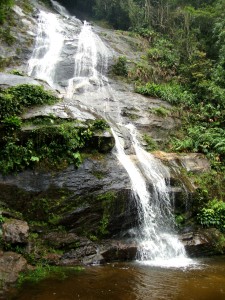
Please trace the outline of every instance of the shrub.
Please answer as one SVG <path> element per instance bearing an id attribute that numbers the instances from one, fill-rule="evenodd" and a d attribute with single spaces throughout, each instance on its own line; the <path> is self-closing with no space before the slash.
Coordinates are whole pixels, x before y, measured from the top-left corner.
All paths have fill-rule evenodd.
<path id="1" fill-rule="evenodd" d="M 22 85 L 18 85 L 14 87 L 11 87 L 5 90 L 0 90 L 0 120 L 15 115 L 21 114 L 25 107 L 31 107 L 29 106 L 48 104 L 52 104 L 57 101 L 56 97 L 48 91 L 45 91 L 43 87 L 35 85 L 24 84 Z"/>
<path id="2" fill-rule="evenodd" d="M 157 142 L 154 141 L 151 136 L 150 136 L 146 134 L 144 134 L 143 139 L 144 140 L 146 144 L 145 149 L 150 152 L 158 149 L 159 148 Z"/>
<path id="3" fill-rule="evenodd" d="M 187 103 L 193 101 L 194 95 L 183 89 L 179 84 L 175 83 L 165 84 L 148 83 L 144 85 L 140 85 L 136 86 L 136 92 L 145 95 L 160 98 L 172 104 Z"/>
<path id="4" fill-rule="evenodd" d="M 149 111 L 154 114 L 162 117 L 166 117 L 170 114 L 170 110 L 164 107 L 165 106 L 159 106 L 161 107 L 150 108 Z"/>
<path id="5" fill-rule="evenodd" d="M 1 0 L 0 5 L 0 24 L 4 24 L 3 23 L 6 19 L 6 18 L 8 15 L 11 7 L 13 6 L 14 2 L 13 0 Z"/>
<path id="6" fill-rule="evenodd" d="M 202 208 L 199 214 L 198 215 L 198 219 L 201 225 L 202 225 L 205 227 L 214 227 L 218 229 L 223 232 L 224 230 L 225 232 L 225 202 L 214 199 L 214 200 L 207 202 L 209 203 L 205 206 L 207 207 Z"/>
<path id="7" fill-rule="evenodd" d="M 112 70 L 112 71 L 114 75 L 126 77 L 128 74 L 127 64 L 127 60 L 125 56 L 120 56 L 115 64 L 113 65 Z"/>

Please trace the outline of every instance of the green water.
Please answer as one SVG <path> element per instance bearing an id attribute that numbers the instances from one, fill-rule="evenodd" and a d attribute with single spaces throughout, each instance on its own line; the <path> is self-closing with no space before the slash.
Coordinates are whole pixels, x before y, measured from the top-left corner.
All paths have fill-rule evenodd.
<path id="1" fill-rule="evenodd" d="M 72 275 L 65 280 L 55 279 L 51 279 L 45 280 L 38 284 L 26 284 L 10 299 L 31 300 L 70 300 L 74 299 L 95 300 L 111 299 L 114 300 L 127 300 L 142 299 L 157 300 L 161 299 L 172 300 L 225 300 L 225 256 L 222 257 L 199 260 L 197 265 L 184 268 L 166 268 L 143 265 L 136 263 L 118 263 L 99 266 L 86 267 L 83 271 Z"/>

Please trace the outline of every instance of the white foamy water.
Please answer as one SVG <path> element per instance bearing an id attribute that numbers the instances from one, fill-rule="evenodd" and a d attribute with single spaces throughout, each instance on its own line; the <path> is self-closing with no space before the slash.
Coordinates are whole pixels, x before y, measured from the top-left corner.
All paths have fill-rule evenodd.
<path id="1" fill-rule="evenodd" d="M 28 63 L 28 75 L 41 79 L 45 81 L 54 88 L 56 87 L 54 79 L 56 68 L 57 63 L 60 59 L 60 55 L 64 42 L 64 36 L 62 33 L 62 27 L 59 19 L 57 15 L 52 13 L 42 11 L 39 13 L 38 24 L 38 29 L 37 34 L 36 41 L 33 53 Z"/>
<path id="2" fill-rule="evenodd" d="M 91 26 L 88 22 L 84 21 L 84 23 L 80 33 L 78 37 L 78 46 L 77 51 L 74 55 L 74 73 L 73 77 L 68 80 L 68 84 L 66 96 L 71 99 L 75 93 L 79 93 L 82 91 L 84 93 L 89 90 L 93 90 L 99 89 L 104 85 L 104 81 L 107 82 L 107 77 L 104 76 L 104 73 L 106 73 L 108 65 L 108 50 L 102 41 L 93 31 Z"/>

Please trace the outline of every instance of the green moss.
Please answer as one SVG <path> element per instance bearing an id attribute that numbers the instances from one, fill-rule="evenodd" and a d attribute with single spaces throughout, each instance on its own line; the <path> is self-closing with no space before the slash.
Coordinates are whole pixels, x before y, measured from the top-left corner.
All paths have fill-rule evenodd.
<path id="1" fill-rule="evenodd" d="M 104 178 L 106 175 L 107 174 L 101 171 L 96 171 L 98 170 L 94 171 L 96 170 L 92 171 L 92 173 L 95 177 L 99 179 L 99 180 Z"/>
<path id="2" fill-rule="evenodd" d="M 154 114 L 156 114 L 156 115 L 164 118 L 168 116 L 169 114 L 170 116 L 170 110 L 164 107 L 165 106 L 159 106 L 161 107 L 150 108 L 149 111 Z"/>
<path id="3" fill-rule="evenodd" d="M 97 200 L 102 202 L 103 213 L 102 218 L 100 222 L 98 230 L 98 234 L 100 237 L 104 237 L 105 236 L 109 233 L 108 228 L 108 227 L 110 220 L 110 216 L 112 212 L 112 208 L 115 200 L 116 200 L 116 194 L 114 191 L 110 191 L 103 194 L 97 196 Z"/>
<path id="4" fill-rule="evenodd" d="M 74 267 L 66 268 L 54 266 L 44 265 L 38 265 L 34 270 L 23 273 L 20 274 L 17 284 L 20 286 L 24 283 L 26 282 L 37 283 L 41 281 L 42 280 L 49 278 L 54 278 L 58 280 L 61 279 L 61 280 L 67 278 L 68 275 L 75 272 L 79 272 L 85 269 L 81 267 Z"/>
<path id="5" fill-rule="evenodd" d="M 35 85 L 24 84 L 22 85 L 18 85 L 4 90 L 0 89 L 0 121 L 7 117 L 14 115 L 19 115 L 23 112 L 25 108 L 30 107 L 36 105 L 51 104 L 55 103 L 58 99 L 54 95 L 48 91 L 45 91 L 43 87 Z"/>
<path id="6" fill-rule="evenodd" d="M 154 141 L 151 136 L 150 136 L 146 134 L 144 134 L 143 139 L 144 140 L 146 144 L 145 149 L 150 152 L 158 149 L 159 148 L 157 142 Z"/>

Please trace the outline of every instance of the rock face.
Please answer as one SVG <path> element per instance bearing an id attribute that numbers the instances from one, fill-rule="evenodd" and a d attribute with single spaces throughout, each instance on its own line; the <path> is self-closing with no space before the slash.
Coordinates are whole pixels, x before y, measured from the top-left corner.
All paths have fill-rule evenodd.
<path id="1" fill-rule="evenodd" d="M 210 170 L 210 164 L 209 162 L 203 154 L 197 153 L 168 153 L 160 151 L 156 151 L 153 155 L 166 163 L 175 169 L 179 170 L 179 168 L 184 168 L 187 172 L 198 173 L 202 173 L 206 172 Z"/>
<path id="2" fill-rule="evenodd" d="M 136 259 L 137 249 L 137 245 L 133 242 L 126 242 L 119 240 L 106 240 L 100 244 L 96 244 L 90 241 L 83 239 L 76 249 L 66 253 L 60 259 L 57 264 L 62 265 L 71 265 L 82 264 L 86 265 L 95 264 L 101 264 L 109 262 L 118 261 L 128 261 Z"/>
<path id="3" fill-rule="evenodd" d="M 3 288 L 5 288 L 7 284 L 11 284 L 15 282 L 18 278 L 19 274 L 21 271 L 25 271 L 27 268 L 27 262 L 22 256 L 22 255 L 12 252 L 0 252 L 0 281 L 2 285 L 3 283 Z"/>
<path id="4" fill-rule="evenodd" d="M 216 255 L 223 253 L 225 249 L 225 246 L 224 239 L 221 239 L 222 235 L 218 230 L 214 228 L 209 228 L 211 229 L 199 229 L 196 231 L 183 234 L 180 237 L 181 242 L 184 244 L 188 256 L 193 257 L 198 257 Z"/>
<path id="5" fill-rule="evenodd" d="M 77 170 L 72 166 L 64 170 L 55 173 L 26 171 L 16 175 L 0 177 L 0 187 L 1 189 L 0 200 L 5 206 L 22 212 L 25 217 L 30 220 L 48 221 L 52 218 L 57 218 L 59 224 L 63 225 L 74 232 L 80 234 L 86 231 L 95 234 L 100 231 L 108 231 L 110 235 L 118 234 L 132 226 L 137 218 L 135 207 L 135 203 L 131 195 L 131 189 L 129 177 L 124 170 L 113 154 L 102 155 L 98 154 L 96 158 L 88 158 Z"/>
<path id="6" fill-rule="evenodd" d="M 11 219 L 7 220 L 2 226 L 2 236 L 3 240 L 5 243 L 16 244 L 23 244 L 27 243 L 29 227 L 27 223 L 27 222 L 19 220 Z"/>
<path id="7" fill-rule="evenodd" d="M 32 8 L 30 12 L 26 11 L 26 13 L 22 8 L 17 5 L 15 5 L 11 14 L 13 18 L 14 26 L 11 28 L 10 33 L 14 39 L 13 45 L 1 41 L 0 48 L 1 58 L 1 62 L 5 67 L 18 68 L 23 71 L 26 67 L 26 63 L 30 56 L 33 50 L 33 43 L 35 38 L 36 32 L 36 21 L 32 14 Z M 5 25 L 2 25 L 3 29 L 4 29 Z M 19 63 L 20 67 L 17 67 Z"/>

